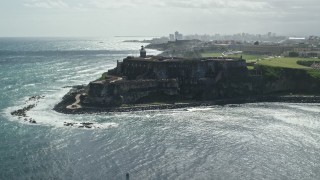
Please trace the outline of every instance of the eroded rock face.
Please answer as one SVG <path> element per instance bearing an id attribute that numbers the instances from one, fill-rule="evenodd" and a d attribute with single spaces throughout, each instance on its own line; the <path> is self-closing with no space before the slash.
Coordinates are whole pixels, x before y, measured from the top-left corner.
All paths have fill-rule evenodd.
<path id="1" fill-rule="evenodd" d="M 122 80 L 111 83 L 106 81 L 98 82 L 91 82 L 89 85 L 88 97 L 86 98 L 85 103 L 92 104 L 99 104 L 107 106 L 119 106 L 124 103 L 129 104 L 137 102 L 141 98 L 149 96 L 152 93 L 162 93 L 165 95 L 173 96 L 178 94 L 179 89 L 179 85 L 176 79 L 168 79 L 162 80 L 151 79 L 147 80 L 132 80 L 130 81 L 126 80 Z"/>
<path id="2" fill-rule="evenodd" d="M 312 77 L 311 75 L 307 73 L 307 71 L 300 69 L 295 69 L 275 67 L 262 67 L 264 66 L 260 67 L 261 72 L 263 75 L 263 81 L 264 83 L 260 88 L 264 94 L 268 94 L 280 92 L 295 93 L 303 93 L 318 94 L 320 91 L 320 80 L 317 78 Z"/>

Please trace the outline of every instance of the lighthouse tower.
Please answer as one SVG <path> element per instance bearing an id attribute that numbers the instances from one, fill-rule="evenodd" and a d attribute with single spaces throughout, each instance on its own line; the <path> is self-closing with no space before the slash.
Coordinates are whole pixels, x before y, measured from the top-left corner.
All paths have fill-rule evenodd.
<path id="1" fill-rule="evenodd" d="M 140 53 L 140 57 L 142 58 L 146 58 L 146 49 L 145 51 L 144 46 L 141 46 Z"/>

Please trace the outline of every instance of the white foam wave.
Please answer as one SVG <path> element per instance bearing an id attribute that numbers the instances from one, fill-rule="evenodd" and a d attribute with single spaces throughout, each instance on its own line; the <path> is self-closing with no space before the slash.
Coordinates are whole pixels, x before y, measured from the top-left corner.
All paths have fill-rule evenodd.
<path id="1" fill-rule="evenodd" d="M 113 122 L 99 123 L 96 122 L 94 117 L 88 117 L 86 118 L 82 115 L 70 115 L 58 113 L 51 109 L 61 100 L 61 98 L 70 90 L 66 88 L 58 90 L 46 90 L 47 93 L 45 94 L 43 99 L 35 100 L 29 100 L 28 101 L 29 97 L 25 97 L 17 103 L 18 105 L 6 108 L 4 111 L 6 118 L 13 121 L 17 121 L 21 123 L 33 125 L 38 125 L 51 126 L 61 128 L 80 128 L 84 126 L 80 123 L 88 122 L 93 123 L 89 128 L 82 128 L 85 129 L 102 129 L 113 128 L 118 127 L 118 124 Z M 10 113 L 31 104 L 35 104 L 37 105 L 26 113 L 27 117 L 22 117 L 12 116 Z M 36 121 L 36 124 L 30 123 L 28 121 L 30 118 Z M 65 126 L 65 123 L 70 123 L 74 126 Z M 25 121 L 24 119 L 28 119 Z"/>
<path id="2" fill-rule="evenodd" d="M 312 109 L 312 107 L 311 107 L 306 104 L 301 105 L 288 103 L 264 103 L 265 106 L 265 104 L 269 105 L 267 104 L 273 105 L 269 107 L 256 108 L 255 114 L 261 114 L 261 116 L 270 116 L 277 120 L 281 123 L 285 123 L 288 126 L 301 126 L 299 127 L 314 129 L 320 127 L 320 122 L 318 121 L 314 121 L 314 118 L 310 117 L 305 115 L 307 114 L 296 111 L 296 108 L 301 109 L 302 107 L 308 110 Z M 291 108 L 294 107 L 294 109 Z"/>
<path id="3" fill-rule="evenodd" d="M 6 90 L 12 89 L 13 86 L 12 85 L 8 85 L 4 87 L 3 90 L 3 91 Z"/>
<path id="4" fill-rule="evenodd" d="M 313 112 L 320 112 L 320 109 L 319 104 L 307 103 L 309 104 L 288 104 L 288 106 L 294 108 L 306 111 Z"/>
<path id="5" fill-rule="evenodd" d="M 29 83 L 31 84 L 26 84 L 22 86 L 25 87 L 33 87 L 37 85 L 37 84 L 41 84 L 39 83 Z"/>
<path id="6" fill-rule="evenodd" d="M 208 111 L 214 109 L 211 107 L 193 107 L 191 108 L 187 108 L 187 111 L 193 112 L 196 111 Z"/>

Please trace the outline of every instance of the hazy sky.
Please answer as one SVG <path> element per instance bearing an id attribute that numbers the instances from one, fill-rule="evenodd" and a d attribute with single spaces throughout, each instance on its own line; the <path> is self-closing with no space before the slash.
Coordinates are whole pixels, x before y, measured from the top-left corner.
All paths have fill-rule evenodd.
<path id="1" fill-rule="evenodd" d="M 0 36 L 103 36 L 126 35 L 166 35 L 177 30 L 184 34 L 192 34 L 196 33 L 201 34 L 213 34 L 217 33 L 224 34 L 228 34 L 241 32 L 258 33 L 263 34 L 270 31 L 278 34 L 299 35 L 320 35 L 320 0 L 1 0 L 0 5 Z"/>

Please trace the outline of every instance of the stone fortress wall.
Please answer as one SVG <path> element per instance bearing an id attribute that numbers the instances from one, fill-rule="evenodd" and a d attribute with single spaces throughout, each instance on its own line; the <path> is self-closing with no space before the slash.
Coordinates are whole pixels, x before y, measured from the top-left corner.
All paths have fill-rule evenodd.
<path id="1" fill-rule="evenodd" d="M 195 59 L 169 58 L 153 56 L 146 57 L 128 57 L 123 60 L 123 62 L 118 62 L 116 68 L 108 71 L 108 76 L 112 79 L 119 79 L 111 81 L 107 79 L 98 81 L 90 82 L 88 90 L 88 96 L 84 102 L 90 104 L 98 104 L 108 106 L 118 106 L 124 103 L 126 104 L 135 103 L 141 99 L 149 96 L 153 94 L 161 94 L 167 96 L 172 96 L 193 97 L 200 93 L 204 92 L 206 88 L 212 88 L 222 81 L 232 75 L 233 70 L 234 71 L 246 73 L 247 71 L 245 60 L 240 59 L 222 58 L 207 58 Z"/>
<path id="2" fill-rule="evenodd" d="M 154 79 L 165 79 L 176 78 L 180 80 L 185 79 L 197 78 L 196 79 L 207 77 L 218 73 L 216 72 L 223 71 L 227 72 L 235 68 L 246 69 L 246 65 L 245 60 L 240 59 L 220 58 L 212 58 L 190 59 L 181 59 L 183 58 L 157 60 L 149 59 L 136 58 L 132 57 L 126 57 L 122 63 L 118 63 L 117 70 L 121 74 L 131 80 L 138 79 L 145 79 L 149 78 Z"/>

